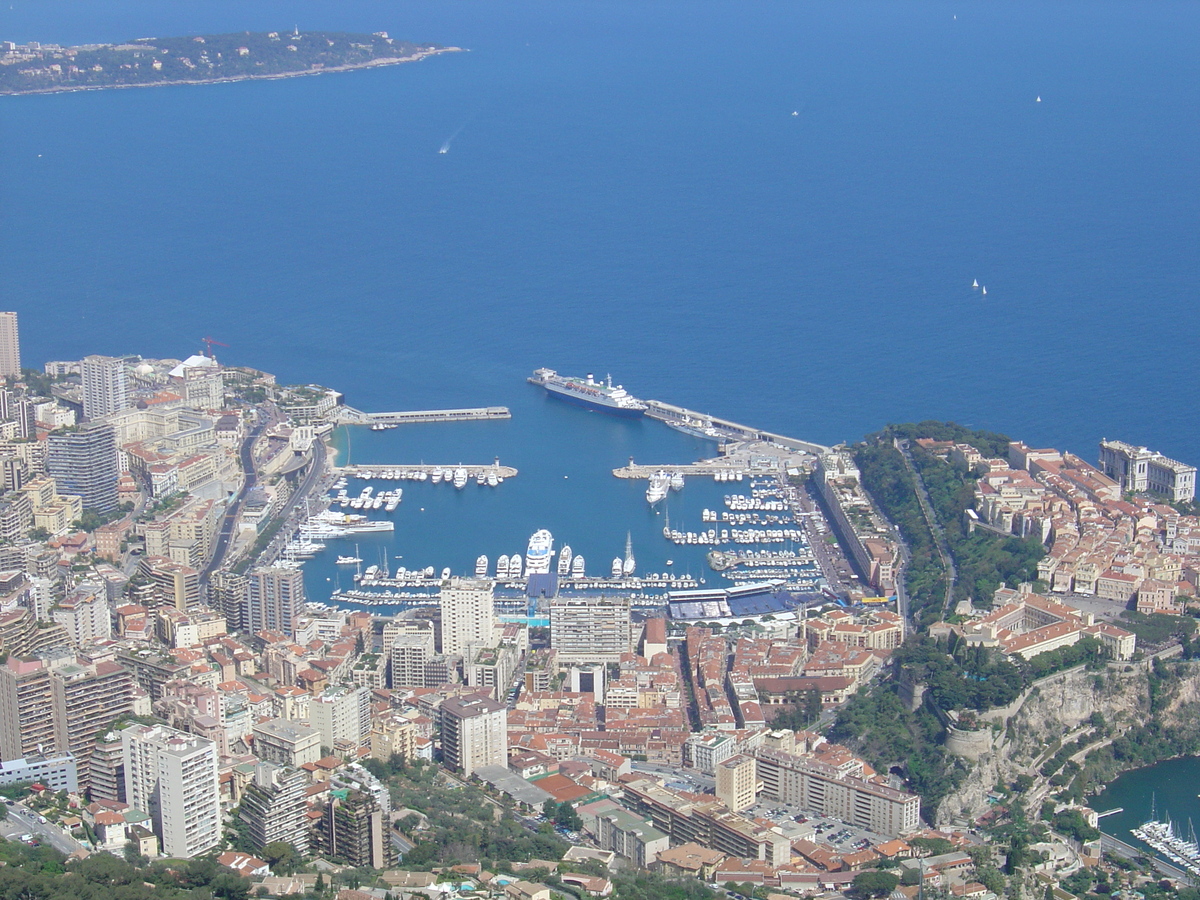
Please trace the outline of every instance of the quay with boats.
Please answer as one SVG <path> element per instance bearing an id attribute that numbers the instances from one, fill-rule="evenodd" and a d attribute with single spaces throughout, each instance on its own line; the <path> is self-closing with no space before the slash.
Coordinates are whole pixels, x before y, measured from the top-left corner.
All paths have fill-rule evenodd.
<path id="1" fill-rule="evenodd" d="M 518 470 L 514 467 L 501 465 L 497 459 L 490 464 L 383 464 L 349 465 L 334 468 L 334 473 L 342 479 L 349 479 L 394 481 L 398 480 L 429 481 L 435 484 L 444 482 L 463 488 L 471 480 L 482 485 L 499 486 L 505 479 L 517 476 Z"/>
<path id="2" fill-rule="evenodd" d="M 342 425 L 380 426 L 385 428 L 408 424 L 420 424 L 444 422 L 504 419 L 511 419 L 511 411 L 506 407 L 498 406 L 475 408 L 401 411 L 369 413 L 347 406 L 338 408 L 336 421 Z"/>
<path id="3" fill-rule="evenodd" d="M 1189 834 L 1186 838 L 1176 833 L 1174 824 L 1168 818 L 1165 822 L 1152 819 L 1133 829 L 1132 834 L 1193 876 L 1200 876 L 1200 846 L 1197 842 L 1194 830 L 1189 824 Z"/>

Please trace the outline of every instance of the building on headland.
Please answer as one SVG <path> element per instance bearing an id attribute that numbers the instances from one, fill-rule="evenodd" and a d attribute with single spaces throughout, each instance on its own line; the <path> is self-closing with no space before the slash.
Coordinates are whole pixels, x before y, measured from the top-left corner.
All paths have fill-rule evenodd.
<path id="1" fill-rule="evenodd" d="M 550 643 L 560 663 L 616 663 L 631 648 L 630 600 L 628 596 L 607 595 L 596 597 L 574 596 L 559 596 L 550 600 Z"/>
<path id="2" fill-rule="evenodd" d="M 966 622 L 961 627 L 961 632 L 968 643 L 997 648 L 1008 654 L 1030 659 L 1039 654 L 1075 644 L 1084 637 L 1094 637 L 1115 660 L 1129 660 L 1136 650 L 1136 635 L 1109 623 L 1097 622 L 1092 614 L 1035 593 L 1025 584 L 1020 590 L 1002 589 L 996 592 L 996 608 L 984 617 Z"/>
<path id="3" fill-rule="evenodd" d="M 874 507 L 861 484 L 861 475 L 848 449 L 838 449 L 822 455 L 813 474 L 820 494 L 852 558 L 870 586 L 882 595 L 889 596 L 895 591 L 896 570 L 899 558 L 898 547 L 890 530 Z"/>
<path id="4" fill-rule="evenodd" d="M 131 725 L 120 731 L 125 761 L 125 778 L 127 803 L 150 814 L 164 854 L 173 857 L 189 859 L 206 852 L 219 844 L 222 838 L 217 749 L 212 741 L 164 726 Z"/>
<path id="5" fill-rule="evenodd" d="M 15 311 L 0 312 L 0 377 L 19 377 L 21 373 L 18 320 L 18 315 Z"/>
<path id="6" fill-rule="evenodd" d="M 1117 480 L 1123 490 L 1133 492 L 1147 492 L 1165 497 L 1172 502 L 1191 501 L 1195 498 L 1196 478 L 1196 467 L 1170 459 L 1158 452 L 1116 440 L 1101 439 L 1099 446 L 1099 468 L 1109 477 Z"/>

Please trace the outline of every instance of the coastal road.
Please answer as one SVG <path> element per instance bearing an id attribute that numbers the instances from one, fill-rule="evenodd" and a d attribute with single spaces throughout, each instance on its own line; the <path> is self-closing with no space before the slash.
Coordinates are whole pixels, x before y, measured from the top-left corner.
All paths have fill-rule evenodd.
<path id="1" fill-rule="evenodd" d="M 275 559 L 289 540 L 303 517 L 301 509 L 304 503 L 319 485 L 326 475 L 325 471 L 327 452 L 323 439 L 317 438 L 312 445 L 312 460 L 303 478 L 288 502 L 286 510 L 280 513 L 285 517 L 277 535 L 260 558 L 268 564 Z"/>
<path id="2" fill-rule="evenodd" d="M 18 803 L 8 807 L 8 819 L 0 825 L 0 832 L 6 833 L 6 837 L 13 839 L 20 834 L 29 834 L 66 855 L 83 848 L 83 845 L 68 835 L 64 831 L 54 824 L 40 822 L 37 814 Z"/>
<path id="3" fill-rule="evenodd" d="M 249 493 L 257 483 L 257 471 L 254 464 L 253 453 L 253 446 L 271 421 L 271 416 L 265 415 L 259 408 L 256 424 L 243 441 L 240 450 L 240 460 L 244 476 L 242 489 L 229 505 L 216 542 L 212 558 L 202 574 L 201 580 L 206 583 L 209 576 L 221 566 L 232 542 L 232 535 L 245 500 Z"/>

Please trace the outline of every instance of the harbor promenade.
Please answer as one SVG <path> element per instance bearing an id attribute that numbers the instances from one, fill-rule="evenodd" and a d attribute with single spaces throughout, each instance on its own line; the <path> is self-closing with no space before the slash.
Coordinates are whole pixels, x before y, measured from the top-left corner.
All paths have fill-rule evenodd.
<path id="1" fill-rule="evenodd" d="M 729 420 L 718 418 L 657 400 L 645 400 L 648 407 L 646 415 L 670 425 L 710 428 L 725 440 L 764 441 L 779 444 L 786 447 L 816 455 L 827 453 L 831 449 L 825 446 L 769 432 Z"/>

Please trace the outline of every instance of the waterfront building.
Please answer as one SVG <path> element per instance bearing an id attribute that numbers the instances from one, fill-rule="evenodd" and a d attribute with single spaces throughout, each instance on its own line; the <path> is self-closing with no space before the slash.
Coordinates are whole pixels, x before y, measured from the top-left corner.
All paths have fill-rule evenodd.
<path id="1" fill-rule="evenodd" d="M 447 655 L 464 654 L 469 646 L 487 647 L 495 645 L 494 582 L 484 579 L 453 578 L 440 590 L 439 601 L 441 612 L 441 653 Z"/>
<path id="2" fill-rule="evenodd" d="M 298 619 L 304 615 L 306 604 L 303 580 L 303 572 L 299 567 L 271 566 L 254 568 L 249 574 L 242 620 L 243 629 L 253 634 L 263 631 L 274 631 L 292 637 Z"/>
<path id="3" fill-rule="evenodd" d="M 1101 439 L 1099 446 L 1099 468 L 1105 475 L 1116 480 L 1123 491 L 1148 492 L 1166 497 L 1172 502 L 1191 501 L 1195 498 L 1196 478 L 1196 467 L 1173 460 L 1145 447 L 1136 446 L 1117 440 Z"/>
<path id="4" fill-rule="evenodd" d="M 127 803 L 151 815 L 164 855 L 188 860 L 217 846 L 222 837 L 216 745 L 211 741 L 164 726 L 133 725 L 122 730 L 121 737 L 126 764 L 125 775 Z"/>
<path id="5" fill-rule="evenodd" d="M 317 850 L 326 856 L 359 867 L 367 866 L 379 869 L 387 868 L 394 861 L 394 853 L 383 811 L 370 794 L 359 790 L 342 789 L 332 791 L 317 826 Z"/>
<path id="6" fill-rule="evenodd" d="M 10 311 L 0 312 L 0 377 L 17 377 L 21 375 L 18 322 L 18 313 Z"/>
<path id="7" fill-rule="evenodd" d="M 868 583 L 884 597 L 894 593 L 898 551 L 889 528 L 875 509 L 861 484 L 861 475 L 848 450 L 826 452 L 821 458 L 813 475 L 816 485 L 849 554 Z"/>
<path id="8" fill-rule="evenodd" d="M 756 801 L 758 783 L 754 757 L 743 754 L 738 754 L 723 761 L 716 767 L 716 797 L 734 812 L 740 812 L 753 806 Z"/>
<path id="9" fill-rule="evenodd" d="M 507 735 L 507 706 L 493 699 L 478 697 L 464 698 L 452 697 L 442 702 L 439 709 L 443 758 L 446 767 L 468 777 L 478 768 L 491 765 L 506 766 L 508 754 Z"/>
<path id="10" fill-rule="evenodd" d="M 91 354 L 83 359 L 81 365 L 84 416 L 91 422 L 129 407 L 128 376 L 124 359 Z"/>
<path id="11" fill-rule="evenodd" d="M 334 749 L 352 749 L 361 746 L 370 735 L 370 690 L 365 687 L 353 687 L 346 684 L 327 688 L 321 695 L 314 698 L 309 705 L 309 717 L 312 725 L 320 732 L 321 746 Z"/>
<path id="12" fill-rule="evenodd" d="M 771 798 L 887 836 L 896 837 L 920 828 L 920 798 L 916 795 L 867 780 L 862 762 L 849 756 L 838 765 L 806 755 L 802 756 L 781 751 L 759 748 L 755 753 L 757 777 L 762 782 L 762 793 Z"/>
<path id="13" fill-rule="evenodd" d="M 77 495 L 82 498 L 84 508 L 98 512 L 108 512 L 117 506 L 118 457 L 114 429 L 106 423 L 91 423 L 66 431 L 53 432 L 47 437 L 46 470 L 54 480 L 60 493 Z"/>
<path id="14" fill-rule="evenodd" d="M 260 760 L 294 768 L 317 762 L 322 756 L 322 743 L 321 732 L 309 721 L 298 719 L 269 719 L 253 726 L 253 743 L 254 753 Z"/>
<path id="15" fill-rule="evenodd" d="M 246 826 L 246 834 L 254 848 L 260 852 L 269 844 L 277 842 L 290 844 L 299 857 L 307 855 L 309 844 L 309 831 L 305 791 L 308 781 L 306 771 L 261 761 L 255 768 L 252 783 L 246 787 L 241 799 L 239 815 Z"/>
<path id="16" fill-rule="evenodd" d="M 550 601 L 550 645 L 556 651 L 558 663 L 617 663 L 630 649 L 630 599 L 626 596 L 613 596 L 596 597 L 560 596 Z"/>

